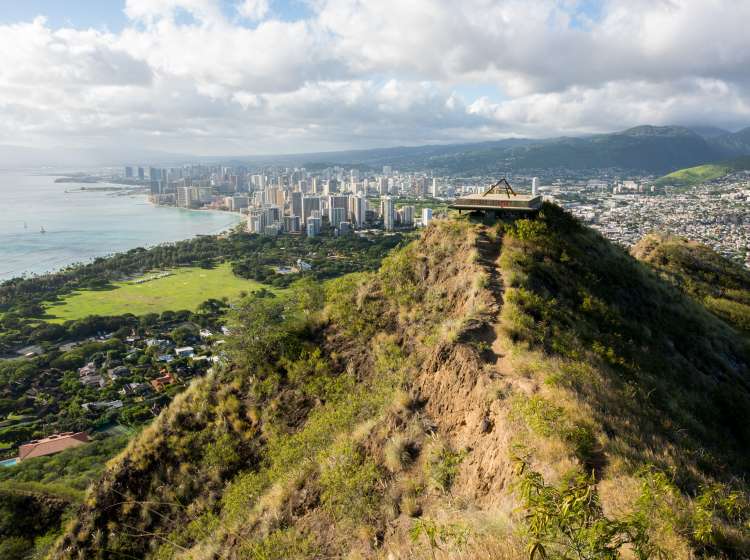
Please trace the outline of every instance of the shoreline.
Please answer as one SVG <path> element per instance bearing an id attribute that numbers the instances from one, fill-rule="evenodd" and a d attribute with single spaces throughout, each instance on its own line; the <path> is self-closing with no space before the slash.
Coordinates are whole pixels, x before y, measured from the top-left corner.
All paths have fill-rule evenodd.
<path id="1" fill-rule="evenodd" d="M 101 204 L 106 207 L 100 214 L 105 222 L 111 210 L 115 227 L 109 230 L 104 226 L 99 230 L 75 232 L 75 218 L 68 224 L 56 224 L 51 227 L 46 222 L 42 222 L 45 229 L 44 237 L 26 236 L 38 230 L 29 219 L 29 230 L 19 228 L 19 233 L 6 231 L 2 235 L 8 237 L 9 244 L 20 243 L 29 247 L 27 251 L 9 249 L 7 267 L 0 277 L 0 285 L 17 278 L 30 279 L 52 276 L 74 266 L 86 266 L 98 259 L 111 257 L 139 247 L 149 249 L 163 245 L 169 245 L 202 236 L 220 236 L 232 231 L 244 221 L 240 213 L 211 208 L 205 209 L 192 209 L 159 205 L 152 202 L 146 192 L 132 192 L 132 186 L 103 182 L 99 183 L 100 189 L 94 188 L 63 190 L 71 187 L 71 183 L 54 184 L 54 174 L 43 175 L 53 180 L 48 187 L 64 187 L 57 191 L 63 194 L 94 194 L 101 198 L 130 199 L 129 202 L 113 202 L 111 209 L 105 201 Z M 158 208 L 196 212 L 202 212 L 204 217 L 213 214 L 214 218 L 194 221 L 187 218 L 176 218 L 174 212 L 155 217 L 148 214 Z M 84 241 L 74 240 L 69 242 L 58 237 L 58 246 L 48 236 L 65 235 L 70 236 L 72 231 Z M 142 235 L 133 235 L 133 228 L 125 225 L 143 219 L 144 227 Z M 113 247 L 107 252 L 100 252 L 96 246 L 88 252 L 92 239 L 98 240 L 103 248 Z M 118 207 L 135 215 L 130 218 L 118 216 Z M 148 208 L 142 218 L 131 206 Z M 42 268 L 47 262 L 51 268 L 45 270 L 33 270 Z M 112 188 L 112 193 L 100 190 L 108 186 Z M 70 208 L 70 215 L 76 216 L 76 208 Z M 168 232 L 176 232 L 175 238 L 169 238 Z M 84 212 L 80 221 L 85 222 L 88 218 Z M 89 252 L 86 257 L 76 254 Z M 56 254 L 55 260 L 48 257 Z M 86 187 L 91 185 L 87 183 L 80 186 Z M 159 241 L 160 236 L 168 238 Z"/>

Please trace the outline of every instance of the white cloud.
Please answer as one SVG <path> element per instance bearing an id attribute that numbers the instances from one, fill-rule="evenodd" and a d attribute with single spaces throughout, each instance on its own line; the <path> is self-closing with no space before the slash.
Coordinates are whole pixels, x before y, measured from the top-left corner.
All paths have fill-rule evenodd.
<path id="1" fill-rule="evenodd" d="M 310 0 L 311 16 L 298 22 L 279 19 L 267 0 L 236 0 L 229 8 L 219 0 L 126 0 L 125 13 L 130 23 L 118 33 L 87 29 L 53 28 L 43 19 L 0 26 L 0 143 L 62 144 L 138 146 L 198 153 L 241 153 L 312 150 L 479 139 L 512 135 L 544 135 L 612 130 L 642 123 L 708 123 L 740 127 L 750 122 L 750 37 L 742 27 L 750 18 L 750 3 L 728 0 L 603 0 L 596 13 L 580 13 L 581 3 L 568 0 Z"/>
<path id="2" fill-rule="evenodd" d="M 239 15 L 247 19 L 254 21 L 260 20 L 266 17 L 270 10 L 269 0 L 243 0 L 237 8 Z"/>

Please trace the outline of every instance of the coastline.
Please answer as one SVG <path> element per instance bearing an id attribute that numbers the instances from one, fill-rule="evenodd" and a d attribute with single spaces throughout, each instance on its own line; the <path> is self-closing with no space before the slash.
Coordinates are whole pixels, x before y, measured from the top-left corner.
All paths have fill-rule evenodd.
<path id="1" fill-rule="evenodd" d="M 207 235 L 222 235 L 242 224 L 242 217 L 239 213 L 216 209 L 192 209 L 157 205 L 150 201 L 147 192 L 133 192 L 132 186 L 118 185 L 107 182 L 98 183 L 101 189 L 91 188 L 91 183 L 79 184 L 84 189 L 73 189 L 71 183 L 55 183 L 54 179 L 60 175 L 34 175 L 13 173 L 1 175 L 0 192 L 8 202 L 0 211 L 0 284 L 17 277 L 30 278 L 54 274 L 70 266 L 82 265 L 139 247 L 149 248 Z M 35 202 L 29 205 L 29 196 L 33 196 Z M 180 210 L 169 212 L 164 209 Z M 91 196 L 71 196 L 75 194 Z"/>

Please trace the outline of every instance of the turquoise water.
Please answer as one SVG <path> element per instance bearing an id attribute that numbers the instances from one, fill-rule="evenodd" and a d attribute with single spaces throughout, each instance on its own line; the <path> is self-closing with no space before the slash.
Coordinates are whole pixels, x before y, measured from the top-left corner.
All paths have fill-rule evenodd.
<path id="1" fill-rule="evenodd" d="M 218 233 L 240 222 L 240 215 L 225 212 L 195 211 L 150 205 L 145 195 L 126 195 L 108 192 L 66 192 L 100 185 L 84 185 L 73 183 L 54 183 L 55 177 L 2 173 L 0 177 L 0 281 L 26 274 L 51 272 L 73 263 L 87 262 L 94 258 L 138 247 L 145 247 L 192 237 L 196 235 Z M 47 233 L 39 233 L 42 227 Z"/>
<path id="2" fill-rule="evenodd" d="M 16 457 L 11 459 L 7 459 L 7 460 L 0 461 L 0 467 L 11 467 L 16 465 L 18 461 Z"/>

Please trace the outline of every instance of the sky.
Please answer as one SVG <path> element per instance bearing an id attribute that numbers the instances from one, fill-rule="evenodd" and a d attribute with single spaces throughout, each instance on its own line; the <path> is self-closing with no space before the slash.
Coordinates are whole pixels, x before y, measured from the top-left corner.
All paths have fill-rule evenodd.
<path id="1" fill-rule="evenodd" d="M 0 0 L 0 144 L 48 149 L 115 150 L 124 154 L 141 150 L 200 155 L 245 155 L 478 141 L 512 137 L 543 137 L 608 132 L 642 124 L 714 125 L 734 130 L 750 125 L 750 0 L 23 0 Z"/>

